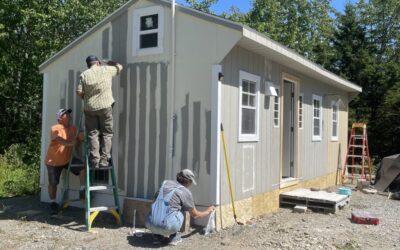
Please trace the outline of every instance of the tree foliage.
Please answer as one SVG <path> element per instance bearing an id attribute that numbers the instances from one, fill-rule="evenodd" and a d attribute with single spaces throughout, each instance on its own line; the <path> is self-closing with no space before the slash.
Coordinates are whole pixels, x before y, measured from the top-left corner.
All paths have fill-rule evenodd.
<path id="1" fill-rule="evenodd" d="M 246 17 L 246 24 L 258 31 L 265 34 L 274 40 L 281 43 L 303 55 L 311 60 L 325 64 L 329 57 L 329 43 L 333 34 L 333 18 L 329 15 L 333 12 L 328 0 L 295 0 L 291 1 L 285 0 L 255 0 L 252 8 Z"/>
<path id="2" fill-rule="evenodd" d="M 39 147 L 39 139 L 41 119 L 42 85 L 42 78 L 38 71 L 38 66 L 53 54 L 61 49 L 86 31 L 127 0 L 66 0 L 62 1 L 54 0 L 14 0 L 12 1 L 0 1 L 0 125 L 1 129 L 0 140 L 0 154 L 11 145 L 15 143 L 25 143 L 29 140 L 36 140 Z"/>
<path id="3" fill-rule="evenodd" d="M 218 2 L 218 0 L 186 0 L 189 6 L 197 10 L 208 13 L 211 13 L 211 11 L 210 9 L 212 5 Z"/>

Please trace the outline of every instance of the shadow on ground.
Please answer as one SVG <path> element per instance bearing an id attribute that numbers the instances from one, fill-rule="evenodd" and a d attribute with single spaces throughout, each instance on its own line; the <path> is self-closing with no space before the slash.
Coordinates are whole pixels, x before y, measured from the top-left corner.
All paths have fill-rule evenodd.
<path id="1" fill-rule="evenodd" d="M 40 202 L 40 196 L 25 196 L 23 197 L 17 197 L 0 199 L 0 220 L 35 221 L 58 226 L 78 231 L 86 231 L 85 216 L 85 210 L 81 208 L 71 207 L 62 210 L 56 215 L 51 215 L 50 212 L 49 203 Z M 113 217 L 107 213 L 101 213 L 96 218 L 92 226 L 94 228 L 98 227 L 113 228 L 118 228 Z"/>

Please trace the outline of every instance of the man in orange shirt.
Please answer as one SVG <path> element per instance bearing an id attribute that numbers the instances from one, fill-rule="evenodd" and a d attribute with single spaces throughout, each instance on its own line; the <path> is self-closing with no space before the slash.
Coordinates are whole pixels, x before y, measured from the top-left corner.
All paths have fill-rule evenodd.
<path id="1" fill-rule="evenodd" d="M 75 142 L 80 143 L 77 137 L 77 128 L 71 124 L 71 109 L 60 109 L 57 113 L 57 118 L 58 124 L 51 126 L 51 141 L 46 156 L 45 163 L 47 166 L 49 180 L 48 191 L 51 202 L 50 207 L 52 214 L 56 214 L 59 209 L 56 200 L 57 187 L 63 169 L 67 169 L 71 157 L 73 146 Z M 71 172 L 79 176 L 81 186 L 80 187 L 80 198 L 84 200 L 85 190 L 85 182 L 86 170 L 82 166 L 81 168 L 71 168 Z"/>

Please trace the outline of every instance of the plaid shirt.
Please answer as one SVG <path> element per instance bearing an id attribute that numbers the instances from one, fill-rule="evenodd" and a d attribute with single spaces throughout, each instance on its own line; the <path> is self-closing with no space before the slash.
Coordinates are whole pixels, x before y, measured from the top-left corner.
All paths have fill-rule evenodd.
<path id="1" fill-rule="evenodd" d="M 114 102 L 112 94 L 112 78 L 119 73 L 117 67 L 113 66 L 92 66 L 91 68 L 84 71 L 80 76 L 80 80 L 77 89 L 78 92 L 82 92 L 84 96 L 84 110 L 89 111 L 94 111 L 99 110 L 110 107 Z"/>

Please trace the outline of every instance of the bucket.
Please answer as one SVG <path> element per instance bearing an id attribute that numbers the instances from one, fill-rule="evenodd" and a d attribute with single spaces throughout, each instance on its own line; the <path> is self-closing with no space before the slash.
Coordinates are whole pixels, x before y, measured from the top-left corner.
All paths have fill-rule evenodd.
<path id="1" fill-rule="evenodd" d="M 338 194 L 351 196 L 352 193 L 350 188 L 346 187 L 342 187 L 338 188 L 338 189 L 336 193 Z"/>

